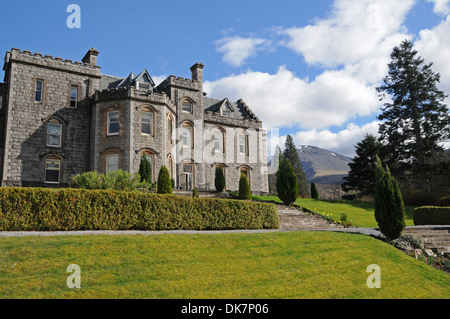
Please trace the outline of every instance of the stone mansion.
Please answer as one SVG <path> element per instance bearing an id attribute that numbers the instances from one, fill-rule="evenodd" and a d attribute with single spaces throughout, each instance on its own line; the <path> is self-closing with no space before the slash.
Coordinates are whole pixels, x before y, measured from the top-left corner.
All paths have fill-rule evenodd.
<path id="1" fill-rule="evenodd" d="M 261 122 L 243 100 L 233 102 L 227 99 L 216 99 L 208 97 L 203 91 L 203 64 L 197 63 L 191 67 L 192 79 L 170 76 L 157 86 L 146 69 L 137 75 L 131 73 L 124 78 L 102 74 L 97 62 L 99 52 L 93 48 L 88 51 L 81 62 L 74 61 L 13 48 L 6 53 L 4 67 L 5 76 L 4 83 L 0 83 L 0 174 L 1 186 L 46 187 L 67 187 L 71 176 L 88 171 L 109 172 L 121 169 L 133 173 L 138 171 L 142 156 L 146 156 L 151 162 L 154 182 L 162 165 L 166 166 L 178 189 L 208 191 L 215 190 L 214 182 L 216 167 L 220 166 L 225 170 L 226 190 L 237 191 L 241 174 L 248 176 L 253 194 L 268 193 L 266 145 L 266 134 Z"/>

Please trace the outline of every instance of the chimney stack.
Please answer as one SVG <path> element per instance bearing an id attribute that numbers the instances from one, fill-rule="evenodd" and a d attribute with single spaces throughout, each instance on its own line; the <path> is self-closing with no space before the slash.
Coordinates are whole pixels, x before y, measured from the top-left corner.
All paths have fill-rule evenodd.
<path id="1" fill-rule="evenodd" d="M 204 65 L 201 63 L 197 63 L 190 68 L 190 69 L 192 73 L 192 80 L 201 82 L 202 85 L 203 83 L 203 71 Z"/>
<path id="2" fill-rule="evenodd" d="M 91 48 L 86 54 L 82 60 L 82 61 L 85 65 L 96 66 L 97 66 L 97 57 L 99 53 L 95 48 Z"/>

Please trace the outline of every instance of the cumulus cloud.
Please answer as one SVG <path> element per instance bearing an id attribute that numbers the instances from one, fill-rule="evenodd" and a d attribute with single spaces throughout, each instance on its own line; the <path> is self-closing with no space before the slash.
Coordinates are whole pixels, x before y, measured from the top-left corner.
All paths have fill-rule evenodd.
<path id="1" fill-rule="evenodd" d="M 448 63 L 450 55 L 450 15 L 433 29 L 426 29 L 421 31 L 418 38 L 415 43 L 415 49 L 418 50 L 418 54 L 424 58 L 426 63 L 433 62 L 433 70 L 436 72 L 441 74 L 441 80 L 440 89 L 444 91 L 445 93 L 450 94 L 450 64 Z M 447 99 L 447 104 L 450 105 L 450 99 Z"/>
<path id="2" fill-rule="evenodd" d="M 239 36 L 231 37 L 227 36 L 215 42 L 217 51 L 220 53 L 223 53 L 223 61 L 231 66 L 238 67 L 243 65 L 247 59 L 255 55 L 258 51 L 267 48 L 270 41 L 265 39 L 259 38 L 252 38 L 254 37 L 244 38 Z"/>
<path id="3" fill-rule="evenodd" d="M 244 73 L 223 78 L 213 82 L 205 82 L 204 87 L 209 96 L 216 97 L 222 97 L 226 96 L 235 101 L 242 97 L 246 102 L 259 117 L 267 128 L 295 127 L 300 129 L 325 128 L 332 126 L 340 126 L 357 116 L 368 116 L 378 109 L 379 103 L 375 88 L 367 85 L 354 77 L 350 71 L 344 70 L 324 72 L 311 82 L 306 79 L 299 78 L 285 67 L 280 67 L 276 74 L 250 71 Z"/>
<path id="4" fill-rule="evenodd" d="M 414 0 L 336 0 L 330 18 L 321 20 L 312 25 L 290 28 L 279 31 L 280 35 L 285 35 L 289 37 L 285 43 L 290 49 L 302 55 L 308 64 L 317 64 L 327 67 L 333 67 L 352 64 L 388 56 L 394 45 L 396 45 L 407 36 L 403 23 L 407 14 L 414 4 Z"/>
<path id="5" fill-rule="evenodd" d="M 446 15 L 450 14 L 450 0 L 428 0 L 426 1 L 434 3 L 434 12 L 441 15 Z"/>
<path id="6" fill-rule="evenodd" d="M 378 132 L 379 122 L 375 121 L 362 126 L 351 123 L 347 126 L 347 128 L 336 133 L 326 130 L 319 130 L 315 129 L 299 132 L 293 137 L 296 145 L 306 145 L 315 146 L 333 151 L 346 156 L 354 157 L 355 153 L 355 147 L 356 143 L 364 138 L 366 134 L 371 134 L 378 137 Z"/>

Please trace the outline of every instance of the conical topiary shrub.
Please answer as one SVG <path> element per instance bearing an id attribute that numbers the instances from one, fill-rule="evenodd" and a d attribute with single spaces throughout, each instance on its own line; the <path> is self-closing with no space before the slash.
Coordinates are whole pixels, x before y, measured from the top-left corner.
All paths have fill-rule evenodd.
<path id="1" fill-rule="evenodd" d="M 278 196 L 286 205 L 291 206 L 296 200 L 299 194 L 297 177 L 294 170 L 292 165 L 289 161 L 284 159 L 280 157 L 279 168 L 276 174 L 277 178 L 276 185 Z"/>
<path id="2" fill-rule="evenodd" d="M 375 199 L 374 203 L 375 213 L 375 217 L 381 232 L 388 240 L 393 240 L 400 237 L 405 227 L 405 212 L 403 200 L 401 192 L 397 182 L 394 177 L 392 177 L 388 166 L 385 171 L 378 156 L 377 155 L 375 168 L 376 180 Z"/>
<path id="3" fill-rule="evenodd" d="M 249 182 L 246 176 L 242 174 L 240 178 L 239 185 L 239 199 L 244 200 L 251 200 L 252 198 L 251 189 L 249 183 Z"/>
<path id="4" fill-rule="evenodd" d="M 162 166 L 159 173 L 158 177 L 157 186 L 157 193 L 160 194 L 172 194 L 172 184 L 169 172 L 166 166 Z"/>
<path id="5" fill-rule="evenodd" d="M 217 192 L 220 193 L 225 189 L 225 178 L 223 170 L 221 166 L 219 166 L 216 168 L 215 175 L 215 187 Z"/>

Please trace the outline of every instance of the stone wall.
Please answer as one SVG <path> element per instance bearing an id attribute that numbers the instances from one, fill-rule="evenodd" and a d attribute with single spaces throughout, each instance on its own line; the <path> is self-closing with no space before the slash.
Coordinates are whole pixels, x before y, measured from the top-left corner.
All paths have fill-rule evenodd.
<path id="1" fill-rule="evenodd" d="M 95 66 L 86 66 L 81 63 L 48 56 L 43 57 L 40 53 L 32 54 L 28 51 L 20 52 L 17 48 L 7 53 L 5 66 L 10 76 L 10 92 L 8 104 L 8 114 L 6 126 L 5 149 L 2 185 L 11 186 L 45 186 L 45 160 L 50 156 L 60 157 L 62 165 L 60 179 L 62 185 L 67 184 L 70 176 L 87 170 L 89 161 L 89 117 L 90 97 L 98 87 L 100 75 L 100 69 Z M 62 142 L 61 147 L 47 147 L 47 123 L 53 119 L 59 121 L 63 126 Z M 79 85 L 79 100 L 76 108 L 69 108 L 70 85 Z M 44 81 L 42 103 L 36 103 L 34 99 L 36 78 Z"/>

